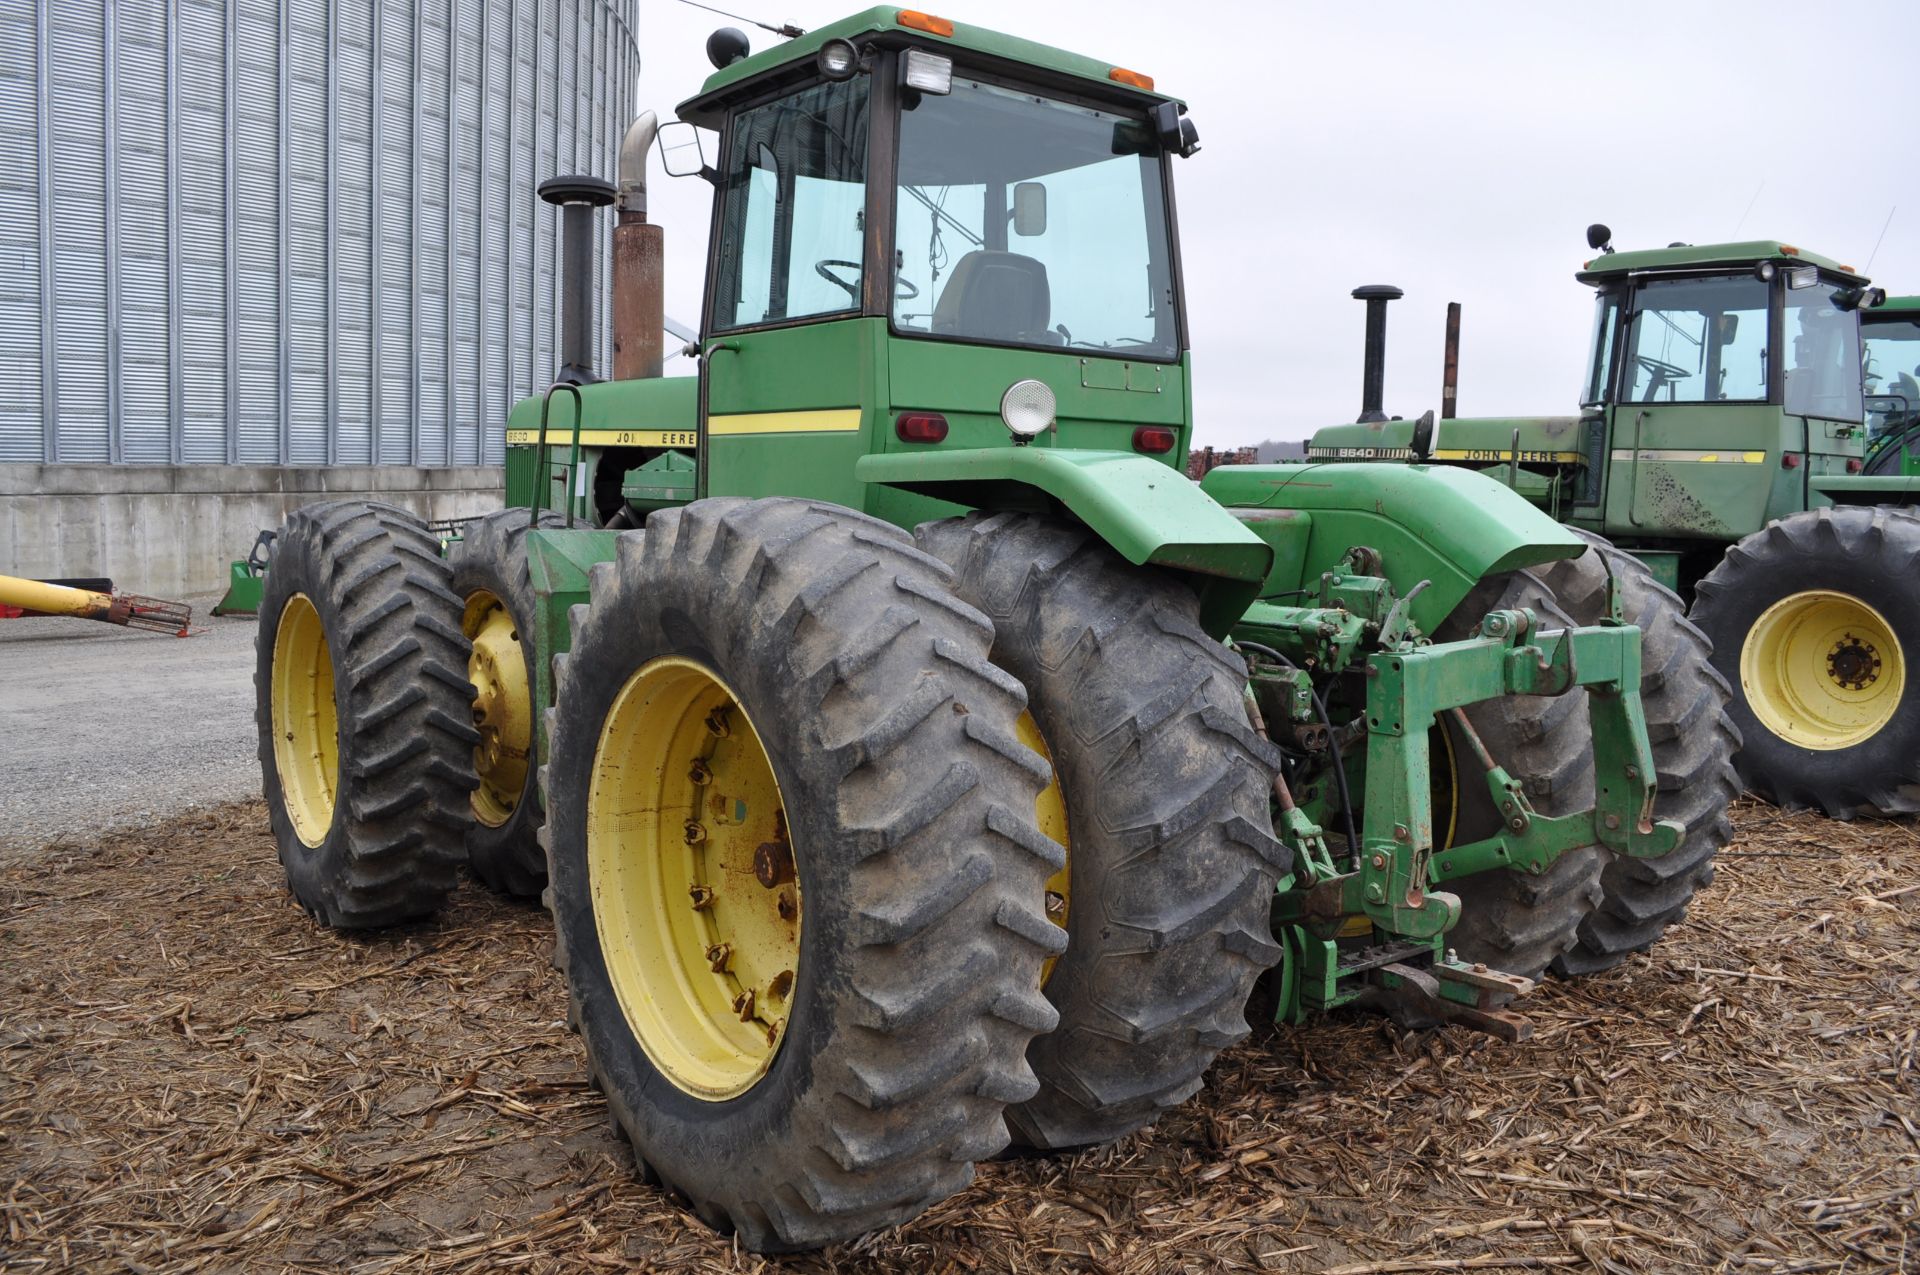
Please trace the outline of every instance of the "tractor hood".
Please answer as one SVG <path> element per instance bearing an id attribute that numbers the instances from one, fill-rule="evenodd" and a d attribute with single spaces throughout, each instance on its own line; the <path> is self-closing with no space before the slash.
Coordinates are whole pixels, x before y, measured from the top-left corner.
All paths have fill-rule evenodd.
<path id="1" fill-rule="evenodd" d="M 1530 464 L 1575 463 L 1581 460 L 1578 416 L 1549 417 L 1463 418 L 1436 421 L 1430 459 L 1443 462 L 1495 463 L 1512 461 L 1517 430 L 1520 462 Z M 1345 424 L 1319 429 L 1309 442 L 1307 456 L 1311 460 L 1411 460 L 1411 443 L 1415 421 L 1396 419 L 1383 422 Z"/>

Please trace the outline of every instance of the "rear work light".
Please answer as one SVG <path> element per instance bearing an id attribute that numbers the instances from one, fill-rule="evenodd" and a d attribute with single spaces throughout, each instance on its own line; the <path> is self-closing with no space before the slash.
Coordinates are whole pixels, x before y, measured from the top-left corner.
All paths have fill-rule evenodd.
<path id="1" fill-rule="evenodd" d="M 898 416 L 896 422 L 896 435 L 902 442 L 929 444 L 943 442 L 948 434 L 949 426 L 945 417 L 939 413 L 921 412 L 907 412 Z"/>
<path id="2" fill-rule="evenodd" d="M 1143 426 L 1135 429 L 1132 436 L 1132 445 L 1135 450 L 1142 453 L 1156 455 L 1170 453 L 1176 444 L 1177 436 L 1175 430 L 1165 427 Z"/>

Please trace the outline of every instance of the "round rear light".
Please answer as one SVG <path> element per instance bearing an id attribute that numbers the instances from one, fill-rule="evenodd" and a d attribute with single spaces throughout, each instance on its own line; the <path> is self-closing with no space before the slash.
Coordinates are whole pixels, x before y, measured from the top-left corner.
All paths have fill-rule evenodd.
<path id="1" fill-rule="evenodd" d="M 1849 458 L 1846 462 L 1845 467 L 1847 472 L 1851 474 L 1857 474 L 1863 471 L 1863 465 L 1861 460 L 1857 458 Z"/>
<path id="2" fill-rule="evenodd" d="M 1796 453 L 1788 452 L 1783 454 L 1781 461 L 1782 469 L 1796 469 L 1802 464 L 1802 457 Z"/>
<path id="3" fill-rule="evenodd" d="M 1010 386 L 1003 396 L 1000 410 L 1003 421 L 1017 442 L 1025 443 L 1054 424 L 1057 408 L 1054 392 L 1040 380 L 1028 379 L 1019 381 Z"/>
<path id="4" fill-rule="evenodd" d="M 1170 453 L 1177 442 L 1177 434 L 1173 429 L 1165 427 L 1143 426 L 1135 429 L 1132 436 L 1132 444 L 1134 449 L 1139 452 L 1156 455 Z"/>
<path id="5" fill-rule="evenodd" d="M 896 422 L 896 435 L 903 442 L 929 444 L 942 442 L 948 436 L 949 424 L 942 414 L 928 412 L 907 412 L 898 416 Z"/>

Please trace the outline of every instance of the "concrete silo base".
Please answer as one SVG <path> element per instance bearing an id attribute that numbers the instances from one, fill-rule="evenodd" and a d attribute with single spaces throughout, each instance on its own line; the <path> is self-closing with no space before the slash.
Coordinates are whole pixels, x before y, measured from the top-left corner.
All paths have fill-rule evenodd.
<path id="1" fill-rule="evenodd" d="M 405 507 L 428 519 L 465 518 L 503 506 L 503 471 L 499 466 L 413 467 L 146 466 L 0 464 L 0 573 L 36 578 L 109 576 L 121 590 L 163 597 L 223 590 L 230 561 L 245 557 L 260 530 L 279 527 L 289 509 L 315 501 L 348 498 L 380 500 Z"/>

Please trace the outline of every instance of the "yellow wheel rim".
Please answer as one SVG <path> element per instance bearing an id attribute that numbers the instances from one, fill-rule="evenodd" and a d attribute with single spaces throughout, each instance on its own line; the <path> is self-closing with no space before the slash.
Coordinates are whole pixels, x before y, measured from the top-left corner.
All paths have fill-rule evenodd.
<path id="1" fill-rule="evenodd" d="M 1052 774 L 1047 786 L 1036 799 L 1036 821 L 1041 832 L 1064 847 L 1070 846 L 1065 799 L 1049 748 L 1030 711 L 1022 714 L 1017 723 L 1016 732 L 1020 740 L 1039 754 L 1047 763 Z M 1070 907 L 1069 864 L 1064 864 L 1045 884 L 1045 911 L 1048 919 L 1062 930 L 1067 930 Z M 1043 987 L 1050 977 L 1058 957 L 1049 957 L 1043 964 L 1041 983 Z"/>
<path id="2" fill-rule="evenodd" d="M 695 1097 L 717 1102 L 743 1095 L 765 1075 L 780 1047 L 793 1001 L 801 954 L 802 908 L 799 849 L 790 837 L 780 789 L 755 727 L 732 689 L 707 667 L 683 657 L 663 657 L 646 664 L 623 685 L 606 718 L 593 759 L 586 809 L 587 871 L 600 947 L 621 1010 L 650 1062 L 676 1086 Z"/>
<path id="3" fill-rule="evenodd" d="M 333 820 L 337 789 L 339 744 L 333 670 L 328 645 L 317 610 L 305 594 L 294 594 L 282 609 L 276 632 L 270 677 L 270 710 L 275 760 L 284 806 L 301 841 L 311 848 L 323 843 Z"/>
<path id="4" fill-rule="evenodd" d="M 480 783 L 470 799 L 477 821 L 489 827 L 500 827 L 510 818 L 524 791 L 528 773 L 532 731 L 532 709 L 524 651 L 510 613 L 495 595 L 482 589 L 467 599 L 462 629 L 474 644 L 468 671 L 476 692 L 472 710 L 474 723 L 481 737 L 473 752 Z"/>
<path id="5" fill-rule="evenodd" d="M 1890 625 L 1878 611 L 1856 597 L 1828 590 L 1807 590 L 1775 602 L 1755 621 L 1740 651 L 1740 675 L 1747 702 L 1762 725 L 1777 736 L 1803 748 L 1827 752 L 1850 747 L 1871 738 L 1892 720 L 1902 699 L 1905 680 L 1903 650 Z"/>

